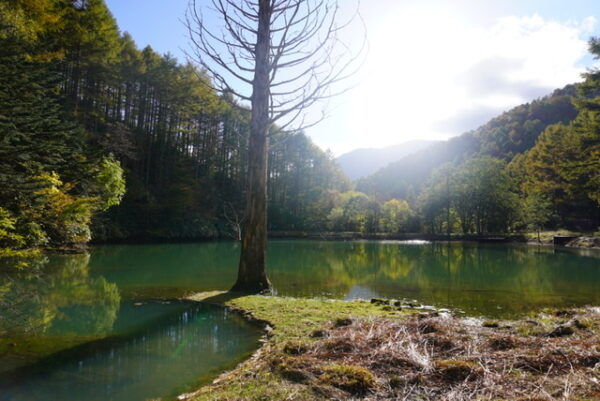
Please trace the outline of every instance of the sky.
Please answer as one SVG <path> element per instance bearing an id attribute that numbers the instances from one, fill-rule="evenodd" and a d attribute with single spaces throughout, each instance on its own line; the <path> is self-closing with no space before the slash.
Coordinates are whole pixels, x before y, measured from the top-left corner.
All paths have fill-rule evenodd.
<path id="1" fill-rule="evenodd" d="M 587 41 L 592 36 L 600 36 L 600 0 L 363 0 L 359 7 L 366 26 L 369 48 L 365 62 L 358 74 L 352 78 L 353 89 L 325 104 L 315 105 L 310 113 L 319 114 L 324 107 L 329 117 L 317 126 L 305 130 L 317 145 L 338 155 L 357 148 L 389 146 L 416 139 L 447 139 L 478 127 L 505 110 L 551 93 L 555 89 L 581 80 L 581 74 L 597 64 L 587 53 Z M 149 45 L 161 53 L 171 53 L 183 62 L 190 49 L 187 31 L 183 23 L 188 0 L 106 0 L 122 31 L 129 31 L 140 48 Z M 341 39 L 350 44 L 360 41 L 360 31 L 354 30 Z M 352 7 L 353 0 L 340 0 L 342 6 Z"/>

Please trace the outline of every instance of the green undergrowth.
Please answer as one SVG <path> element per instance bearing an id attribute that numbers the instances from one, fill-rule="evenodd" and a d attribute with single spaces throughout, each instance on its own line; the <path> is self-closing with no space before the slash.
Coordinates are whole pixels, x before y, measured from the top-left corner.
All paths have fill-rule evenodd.
<path id="1" fill-rule="evenodd" d="M 409 312 L 387 310 L 363 301 L 355 301 L 351 302 L 336 300 L 314 299 L 302 299 L 279 297 L 250 296 L 230 300 L 227 305 L 251 312 L 255 318 L 271 322 L 276 329 L 274 341 L 295 339 L 310 341 L 310 334 L 328 324 L 344 324 L 343 320 L 353 317 L 378 317 L 397 318 Z"/>
<path id="2" fill-rule="evenodd" d="M 256 295 L 237 297 L 228 293 L 211 292 L 198 294 L 188 298 L 192 300 L 203 301 L 225 305 L 246 313 L 255 320 L 265 322 L 274 329 L 270 338 L 269 344 L 283 347 L 284 342 L 296 341 L 310 343 L 319 338 L 319 330 L 329 325 L 334 326 L 344 325 L 345 319 L 375 317 L 397 319 L 417 311 L 413 310 L 391 309 L 360 300 L 350 301 L 323 299 L 310 299 Z"/>

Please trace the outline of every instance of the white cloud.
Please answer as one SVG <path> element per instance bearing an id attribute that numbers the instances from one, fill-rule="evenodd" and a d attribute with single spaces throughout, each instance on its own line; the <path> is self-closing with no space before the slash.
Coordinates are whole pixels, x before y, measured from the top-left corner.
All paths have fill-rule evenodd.
<path id="1" fill-rule="evenodd" d="M 596 22 L 594 17 L 589 17 L 580 22 L 571 21 L 564 23 L 545 20 L 537 14 L 530 17 L 508 17 L 500 19 L 487 35 L 491 47 L 490 52 L 492 56 L 500 56 L 522 61 L 522 67 L 510 73 L 509 78 L 516 81 L 534 82 L 546 86 L 556 86 L 577 80 L 582 68 L 577 66 L 578 62 L 587 53 L 587 37 L 591 32 Z"/>
<path id="2" fill-rule="evenodd" d="M 493 26 L 483 26 L 462 19 L 460 15 L 438 8 L 412 8 L 408 10 L 399 8 L 374 30 L 369 31 L 371 49 L 360 87 L 351 94 L 350 108 L 326 126 L 331 129 L 338 118 L 343 119 L 350 132 L 345 132 L 343 138 L 317 141 L 333 148 L 338 153 L 349 148 L 369 146 L 384 146 L 416 138 L 444 138 L 477 127 L 448 123 L 454 119 L 477 125 L 484 122 L 463 115 L 488 117 L 491 110 L 502 111 L 550 92 L 554 89 L 579 80 L 584 69 L 581 62 L 587 52 L 587 40 L 596 25 L 596 19 L 591 17 L 578 21 L 559 21 L 549 20 L 537 15 L 519 17 L 513 16 L 497 19 Z"/>

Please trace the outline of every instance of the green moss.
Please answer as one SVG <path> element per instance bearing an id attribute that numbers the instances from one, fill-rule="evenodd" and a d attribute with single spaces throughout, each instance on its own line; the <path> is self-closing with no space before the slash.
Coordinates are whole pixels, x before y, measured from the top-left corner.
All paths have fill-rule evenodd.
<path id="1" fill-rule="evenodd" d="M 283 351 L 285 354 L 292 355 L 299 355 L 303 354 L 307 351 L 307 347 L 305 344 L 295 341 L 291 341 L 286 343 L 283 347 Z"/>
<path id="2" fill-rule="evenodd" d="M 261 351 L 270 358 L 251 359 L 243 363 L 232 373 L 223 375 L 215 384 L 201 388 L 191 399 L 196 401 L 221 400 L 258 400 L 262 401 L 297 400 L 307 401 L 323 399 L 323 388 L 315 383 L 333 382 L 333 378 L 340 376 L 346 381 L 337 388 L 365 391 L 376 383 L 371 371 L 358 367 L 342 365 L 334 365 L 324 368 L 324 372 L 316 381 L 305 375 L 306 369 L 302 369 L 307 362 L 300 356 L 293 356 L 302 353 L 319 338 L 313 334 L 357 318 L 376 317 L 384 317 L 388 319 L 398 319 L 414 312 L 385 312 L 382 308 L 365 301 L 354 301 L 350 302 L 337 300 L 306 299 L 266 296 L 239 296 L 230 293 L 212 292 L 193 295 L 190 299 L 221 304 L 244 311 L 251 311 L 252 318 L 262 321 L 268 321 L 274 328 L 271 336 Z M 310 381 L 314 385 L 305 385 Z"/>
<path id="3" fill-rule="evenodd" d="M 586 318 L 582 319 L 576 319 L 573 323 L 576 328 L 582 330 L 588 330 L 594 328 L 594 323 L 591 319 L 587 319 Z"/>
<path id="4" fill-rule="evenodd" d="M 228 379 L 226 385 L 214 385 L 210 387 L 205 387 L 193 396 L 193 400 L 208 400 L 212 401 L 233 400 L 273 401 L 278 400 L 304 400 L 311 401 L 320 399 L 307 386 L 289 381 L 278 375 L 263 371 L 258 371 L 254 372 L 250 369 L 243 369 L 240 377 Z"/>
<path id="5" fill-rule="evenodd" d="M 305 341 L 310 338 L 310 334 L 314 331 L 352 317 L 384 317 L 391 318 L 400 316 L 397 312 L 391 313 L 363 301 L 355 301 L 351 302 L 334 300 L 308 299 L 301 299 L 282 297 L 258 296 L 247 296 L 228 300 L 226 305 L 245 310 L 250 310 L 255 318 L 271 322 L 275 327 L 275 340 L 285 340 L 294 339 Z"/>
<path id="6" fill-rule="evenodd" d="M 374 389 L 376 385 L 376 379 L 372 372 L 363 367 L 350 365 L 331 364 L 324 369 L 324 374 L 320 377 L 320 381 L 325 384 L 340 388 L 352 394 L 359 395 L 364 394 L 370 390 Z"/>

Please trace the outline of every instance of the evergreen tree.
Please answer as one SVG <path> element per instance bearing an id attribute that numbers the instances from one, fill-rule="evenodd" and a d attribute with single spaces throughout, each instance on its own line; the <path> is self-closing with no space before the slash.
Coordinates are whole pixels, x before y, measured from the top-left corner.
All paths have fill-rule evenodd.
<path id="1" fill-rule="evenodd" d="M 67 178 L 71 178 L 81 175 L 81 167 L 85 157 L 82 152 L 82 133 L 76 129 L 76 125 L 67 119 L 61 109 L 58 97 L 58 76 L 47 63 L 28 61 L 23 50 L 27 46 L 15 37 L 0 37 L 0 196 L 4 205 L 10 205 L 14 208 L 19 194 L 28 192 L 31 178 L 45 171 L 55 171 Z"/>

